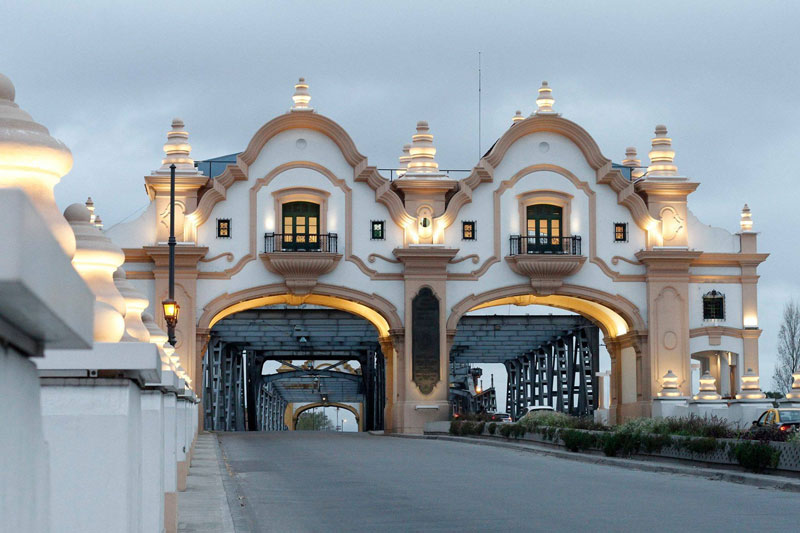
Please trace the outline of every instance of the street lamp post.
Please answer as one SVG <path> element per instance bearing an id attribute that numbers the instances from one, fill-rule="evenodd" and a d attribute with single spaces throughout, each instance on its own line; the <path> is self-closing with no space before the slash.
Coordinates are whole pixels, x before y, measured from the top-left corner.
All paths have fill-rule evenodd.
<path id="1" fill-rule="evenodd" d="M 174 298 L 174 290 L 175 250 L 176 242 L 174 230 L 175 188 L 175 174 L 176 168 L 175 164 L 170 164 L 170 233 L 168 242 L 169 250 L 169 266 L 168 299 L 161 301 L 168 330 L 168 342 L 174 347 L 176 343 L 175 330 L 177 324 L 180 307 Z"/>

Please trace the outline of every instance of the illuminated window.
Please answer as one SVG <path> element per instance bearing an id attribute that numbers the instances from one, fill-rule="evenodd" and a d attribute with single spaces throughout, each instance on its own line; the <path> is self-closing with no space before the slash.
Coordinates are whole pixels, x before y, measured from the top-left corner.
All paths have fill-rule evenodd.
<path id="1" fill-rule="evenodd" d="M 725 316 L 724 303 L 724 295 L 716 290 L 712 290 L 703 296 L 703 320 L 724 320 Z"/>
<path id="2" fill-rule="evenodd" d="M 614 223 L 614 242 L 628 242 L 628 227 L 627 223 Z"/>
<path id="3" fill-rule="evenodd" d="M 371 240 L 385 240 L 385 221 L 371 221 Z"/>
<path id="4" fill-rule="evenodd" d="M 217 219 L 217 238 L 231 238 L 231 219 Z"/>
<path id="5" fill-rule="evenodd" d="M 476 221 L 462 221 L 462 240 L 476 240 Z"/>

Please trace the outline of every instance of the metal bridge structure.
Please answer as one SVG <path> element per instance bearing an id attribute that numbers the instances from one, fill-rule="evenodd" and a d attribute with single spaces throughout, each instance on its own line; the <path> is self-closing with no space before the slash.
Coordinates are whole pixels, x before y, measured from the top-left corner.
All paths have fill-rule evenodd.
<path id="1" fill-rule="evenodd" d="M 280 431 L 289 429 L 286 419 L 287 407 L 291 404 L 317 403 L 326 404 L 360 403 L 364 405 L 364 430 L 383 429 L 385 398 L 385 364 L 374 326 L 363 318 L 341 311 L 309 306 L 305 308 L 281 307 L 254 309 L 233 314 L 214 325 L 204 358 L 204 415 L 206 428 L 219 431 Z M 262 369 L 266 361 L 278 361 L 282 365 L 275 374 L 262 375 Z"/>
<path id="2" fill-rule="evenodd" d="M 507 409 L 513 420 L 519 418 L 525 409 L 534 406 L 549 406 L 558 411 L 576 415 L 589 415 L 598 407 L 599 328 L 583 316 L 565 315 L 466 315 L 459 321 L 450 354 L 451 365 L 503 363 L 507 371 Z"/>

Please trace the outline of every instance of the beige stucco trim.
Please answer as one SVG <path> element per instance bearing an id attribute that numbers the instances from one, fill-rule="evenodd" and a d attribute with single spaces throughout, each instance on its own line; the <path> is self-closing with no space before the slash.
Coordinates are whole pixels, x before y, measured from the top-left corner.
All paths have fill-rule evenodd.
<path id="1" fill-rule="evenodd" d="M 527 235 L 527 207 L 534 205 L 554 205 L 562 208 L 561 231 L 562 238 L 571 236 L 571 203 L 574 196 L 565 192 L 553 190 L 533 190 L 517 195 L 520 224 L 520 235 L 524 236 Z"/>
<path id="2" fill-rule="evenodd" d="M 388 336 L 390 329 L 402 330 L 403 324 L 395 306 L 385 299 L 375 294 L 369 294 L 349 288 L 319 283 L 314 286 L 313 293 L 298 296 L 291 293 L 284 283 L 258 286 L 229 294 L 224 293 L 205 304 L 196 326 L 201 329 L 209 329 L 221 319 L 235 312 L 265 305 L 285 304 L 298 305 L 305 303 L 321 305 L 350 312 L 369 320 L 378 330 L 381 336 Z"/>
<path id="3" fill-rule="evenodd" d="M 598 145 L 586 130 L 575 123 L 556 115 L 535 115 L 516 123 L 503 134 L 491 150 L 482 160 L 487 162 L 491 168 L 497 168 L 512 145 L 525 136 L 540 132 L 547 132 L 559 134 L 571 140 L 582 152 L 586 161 L 592 169 L 598 172 L 598 176 L 605 174 L 606 170 L 611 168 L 611 161 L 603 156 Z"/>
<path id="4" fill-rule="evenodd" d="M 639 309 L 633 303 L 619 295 L 614 295 L 592 288 L 568 284 L 558 287 L 552 295 L 542 297 L 533 294 L 530 284 L 520 284 L 501 288 L 469 296 L 452 306 L 447 322 L 447 330 L 456 330 L 459 319 L 470 310 L 507 304 L 524 305 L 547 305 L 572 311 L 587 317 L 599 326 L 607 338 L 613 338 L 634 330 L 639 331 L 648 331 Z"/>
<path id="5" fill-rule="evenodd" d="M 275 233 L 282 233 L 283 221 L 283 205 L 287 203 L 296 202 L 308 202 L 316 204 L 320 206 L 319 229 L 319 234 L 327 234 L 327 223 L 328 199 L 330 196 L 330 192 L 318 189 L 307 187 L 290 187 L 271 192 L 274 199 L 274 211 L 276 216 L 275 229 Z"/>

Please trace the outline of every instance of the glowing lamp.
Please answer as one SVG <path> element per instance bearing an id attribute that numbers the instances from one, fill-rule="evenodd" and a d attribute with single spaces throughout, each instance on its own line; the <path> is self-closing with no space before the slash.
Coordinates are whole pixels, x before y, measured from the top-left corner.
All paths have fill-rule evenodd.
<path id="1" fill-rule="evenodd" d="M 662 379 L 662 388 L 658 395 L 661 398 L 677 398 L 681 396 L 681 393 L 678 387 L 678 377 L 669 369 Z"/>
<path id="2" fill-rule="evenodd" d="M 164 315 L 166 321 L 168 326 L 172 328 L 176 327 L 179 315 L 180 307 L 178 303 L 173 299 L 166 299 L 162 301 L 162 307 Z"/>
<path id="3" fill-rule="evenodd" d="M 757 316 L 753 315 L 747 315 L 749 316 L 745 316 L 743 321 L 744 327 L 750 329 L 754 329 L 758 327 L 758 321 Z"/>
<path id="4" fill-rule="evenodd" d="M 700 384 L 699 393 L 692 398 L 695 400 L 718 400 L 722 397 L 717 393 L 716 386 L 716 380 L 707 370 L 699 379 Z"/>
<path id="5" fill-rule="evenodd" d="M 483 391 L 481 387 L 479 386 L 477 386 L 476 389 L 476 394 L 481 394 Z"/>
<path id="6" fill-rule="evenodd" d="M 765 398 L 765 394 L 761 391 L 759 381 L 759 376 L 753 372 L 752 368 L 748 368 L 741 378 L 741 392 L 735 396 L 740 400 L 744 399 L 747 400 L 761 400 Z"/>

